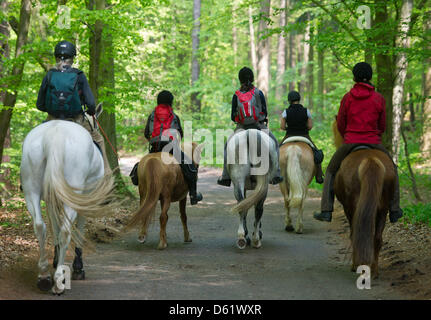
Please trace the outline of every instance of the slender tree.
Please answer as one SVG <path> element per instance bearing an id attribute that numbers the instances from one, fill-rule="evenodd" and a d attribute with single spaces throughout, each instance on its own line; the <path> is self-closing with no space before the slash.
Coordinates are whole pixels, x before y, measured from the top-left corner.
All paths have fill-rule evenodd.
<path id="1" fill-rule="evenodd" d="M 18 32 L 16 41 L 15 56 L 15 63 L 12 69 L 11 76 L 10 86 L 8 86 L 8 90 L 4 96 L 3 101 L 3 107 L 0 113 L 0 161 L 2 160 L 4 144 L 9 127 L 12 114 L 17 98 L 19 85 L 20 85 L 24 68 L 25 60 L 20 58 L 24 52 L 25 46 L 28 40 L 28 36 L 31 14 L 31 0 L 22 0 L 21 2 L 20 15 L 18 27 Z"/>
<path id="2" fill-rule="evenodd" d="M 284 80 L 284 76 L 286 71 L 286 34 L 283 29 L 284 29 L 286 25 L 287 12 L 288 0 L 280 0 L 280 8 L 283 10 L 280 15 L 279 28 L 280 26 L 281 31 L 278 37 L 277 56 L 277 69 L 276 88 L 275 95 L 277 100 L 281 100 L 284 95 L 286 91 L 286 84 Z"/>
<path id="3" fill-rule="evenodd" d="M 392 100 L 393 110 L 393 130 L 392 143 L 393 159 L 395 163 L 398 163 L 398 158 L 400 143 L 400 134 L 402 119 L 402 110 L 404 90 L 404 84 L 406 77 L 408 65 L 406 51 L 404 51 L 410 47 L 410 38 L 408 35 L 410 24 L 413 5 L 413 0 L 403 0 L 403 4 L 401 10 L 401 15 L 399 23 L 399 30 L 396 42 L 397 47 L 404 49 L 396 56 L 395 63 L 395 77 Z"/>
<path id="4" fill-rule="evenodd" d="M 194 87 L 198 81 L 200 72 L 199 55 L 199 46 L 200 38 L 199 40 L 200 30 L 201 3 L 201 0 L 193 0 L 193 20 L 192 43 L 192 86 Z M 201 101 L 198 97 L 198 92 L 194 91 L 192 95 L 192 100 L 193 110 L 199 114 L 201 109 Z"/>
<path id="5" fill-rule="evenodd" d="M 259 24 L 259 32 L 258 51 L 257 80 L 257 84 L 261 91 L 263 91 L 265 95 L 268 95 L 269 90 L 270 74 L 270 60 L 271 56 L 270 43 L 270 38 L 267 34 L 268 24 L 267 20 L 270 16 L 270 0 L 260 0 L 260 8 L 263 19 L 260 19 Z"/>

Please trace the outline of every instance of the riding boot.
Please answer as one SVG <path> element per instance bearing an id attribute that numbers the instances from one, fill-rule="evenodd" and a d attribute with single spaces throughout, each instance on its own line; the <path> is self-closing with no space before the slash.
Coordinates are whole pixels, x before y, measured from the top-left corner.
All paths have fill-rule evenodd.
<path id="1" fill-rule="evenodd" d="M 280 155 L 279 152 L 279 145 L 277 140 L 270 130 L 268 130 L 268 134 L 275 144 L 277 155 L 277 169 L 276 173 L 274 177 L 269 183 L 273 185 L 275 185 L 281 183 L 283 180 L 283 178 L 281 174 L 281 170 L 279 164 Z"/>
<path id="2" fill-rule="evenodd" d="M 224 186 L 230 187 L 231 183 L 231 180 L 227 172 L 227 167 L 226 169 L 227 161 L 227 150 L 226 152 L 227 147 L 227 143 L 225 143 L 224 148 L 224 159 L 222 176 L 218 178 L 217 183 L 218 184 Z"/>
<path id="3" fill-rule="evenodd" d="M 194 205 L 198 203 L 196 202 L 202 201 L 203 197 L 201 193 L 197 191 L 197 173 L 198 173 L 197 169 L 194 164 L 186 164 L 182 163 L 184 164 L 180 164 L 184 177 L 185 181 L 188 186 L 191 205 Z"/>
<path id="4" fill-rule="evenodd" d="M 321 163 L 320 164 L 316 164 L 316 172 L 315 179 L 318 184 L 322 184 L 324 181 L 323 176 L 323 172 L 322 168 Z"/>
<path id="5" fill-rule="evenodd" d="M 400 198 L 399 183 L 399 179 L 397 169 L 397 167 L 394 163 L 395 169 L 395 173 L 394 192 L 394 196 L 390 203 L 390 212 L 389 214 L 390 222 L 393 223 L 397 222 L 403 215 L 403 211 L 400 207 Z"/>
<path id="6" fill-rule="evenodd" d="M 330 222 L 332 220 L 333 204 L 335 199 L 334 190 L 334 185 L 335 175 L 327 170 L 322 193 L 321 200 L 321 212 L 315 212 L 313 216 L 317 220 Z"/>

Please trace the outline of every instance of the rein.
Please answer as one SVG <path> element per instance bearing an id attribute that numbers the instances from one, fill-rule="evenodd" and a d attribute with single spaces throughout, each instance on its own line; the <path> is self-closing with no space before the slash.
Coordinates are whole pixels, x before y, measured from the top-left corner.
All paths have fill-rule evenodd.
<path id="1" fill-rule="evenodd" d="M 102 127 L 95 116 L 94 115 L 92 116 L 94 121 L 96 122 L 100 129 L 103 135 L 108 142 L 112 149 L 114 153 L 117 157 L 118 160 L 120 160 L 120 158 L 117 152 L 108 138 L 104 131 Z"/>

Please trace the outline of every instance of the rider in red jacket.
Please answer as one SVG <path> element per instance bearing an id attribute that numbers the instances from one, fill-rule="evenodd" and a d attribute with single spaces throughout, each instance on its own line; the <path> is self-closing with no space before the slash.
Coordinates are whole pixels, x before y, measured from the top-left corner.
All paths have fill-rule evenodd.
<path id="1" fill-rule="evenodd" d="M 334 192 L 333 188 L 334 184 L 335 176 L 343 161 L 354 148 L 365 145 L 371 148 L 380 150 L 384 152 L 392 159 L 391 155 L 381 144 L 381 137 L 385 130 L 386 126 L 385 100 L 382 95 L 376 92 L 374 87 L 370 82 L 372 75 L 372 69 L 370 65 L 364 62 L 355 65 L 353 69 L 354 80 L 356 83 L 353 87 L 342 99 L 337 117 L 337 126 L 340 133 L 344 139 L 344 144 L 339 147 L 331 159 L 326 171 L 324 185 L 321 202 L 321 212 L 314 214 L 314 218 L 318 220 L 331 222 L 333 207 L 334 199 Z M 399 184 L 396 164 L 394 164 L 396 173 L 395 186 L 395 192 L 390 204 L 390 221 L 395 222 L 402 217 L 403 213 L 399 205 Z"/>

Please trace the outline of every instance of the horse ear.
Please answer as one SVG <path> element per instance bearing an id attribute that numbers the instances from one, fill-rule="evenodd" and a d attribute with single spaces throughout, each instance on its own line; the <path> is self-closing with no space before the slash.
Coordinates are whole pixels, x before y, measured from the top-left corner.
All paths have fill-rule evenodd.
<path id="1" fill-rule="evenodd" d="M 202 143 L 198 145 L 197 145 L 194 150 L 193 155 L 193 159 L 198 165 L 201 159 L 201 154 L 203 149 L 205 145 L 206 144 Z"/>
<path id="2" fill-rule="evenodd" d="M 98 118 L 99 118 L 100 114 L 103 112 L 103 108 L 102 103 L 99 103 L 96 108 L 96 112 L 95 117 Z"/>

